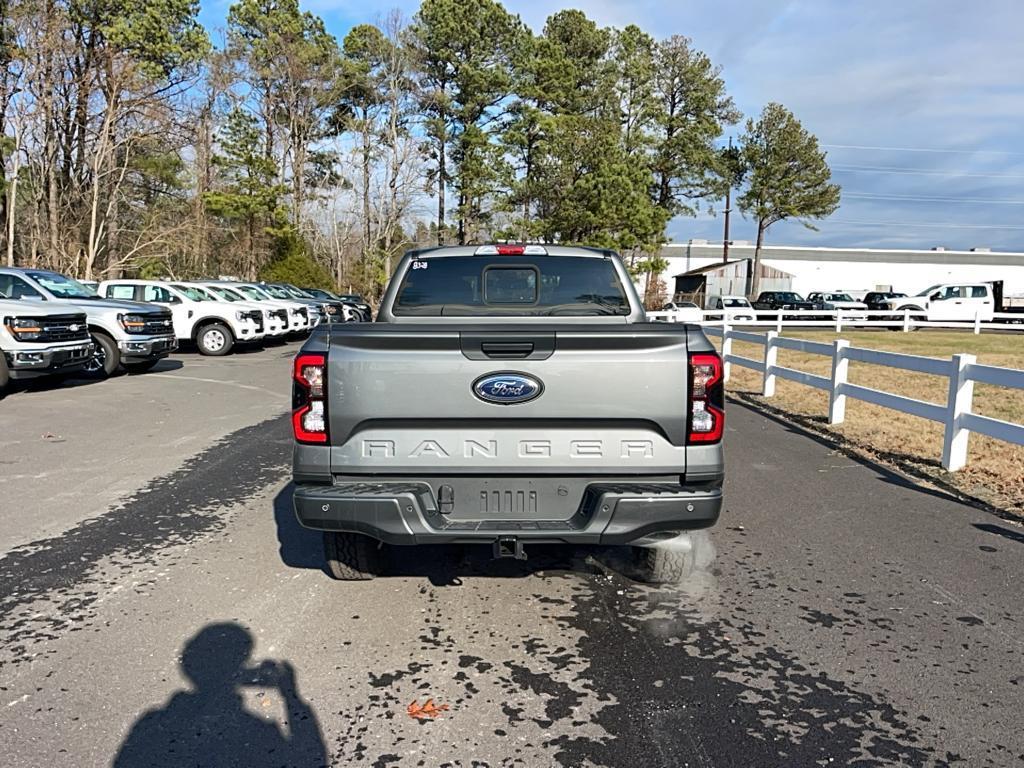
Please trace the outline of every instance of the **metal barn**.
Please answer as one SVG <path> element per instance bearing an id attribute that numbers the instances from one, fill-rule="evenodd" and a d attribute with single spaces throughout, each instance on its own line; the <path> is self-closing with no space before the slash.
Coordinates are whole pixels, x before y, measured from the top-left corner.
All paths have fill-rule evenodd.
<path id="1" fill-rule="evenodd" d="M 673 299 L 679 301 L 691 301 L 701 307 L 705 307 L 709 297 L 720 295 L 749 295 L 752 283 L 752 259 L 738 259 L 730 261 L 711 264 L 684 272 L 673 277 Z M 759 269 L 760 275 L 760 291 L 780 290 L 792 290 L 793 275 L 773 267 L 767 265 L 762 262 Z"/>

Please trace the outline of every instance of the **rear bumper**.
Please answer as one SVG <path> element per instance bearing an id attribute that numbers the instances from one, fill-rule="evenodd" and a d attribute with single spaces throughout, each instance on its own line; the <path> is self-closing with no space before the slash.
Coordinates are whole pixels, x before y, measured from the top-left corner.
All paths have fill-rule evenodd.
<path id="1" fill-rule="evenodd" d="M 390 544 L 400 545 L 491 542 L 499 537 L 510 537 L 533 543 L 626 544 L 657 533 L 705 528 L 716 524 L 722 505 L 721 487 L 690 488 L 662 483 L 653 484 L 595 483 L 589 486 L 578 511 L 568 520 L 450 520 L 439 512 L 429 485 L 425 483 L 370 482 L 339 485 L 297 485 L 294 495 L 294 507 L 300 525 L 311 529 L 361 533 Z"/>
<path id="2" fill-rule="evenodd" d="M 12 350 L 5 353 L 10 378 L 21 380 L 54 374 L 67 373 L 82 369 L 93 355 L 94 347 L 92 341 L 66 346 L 24 350 Z"/>

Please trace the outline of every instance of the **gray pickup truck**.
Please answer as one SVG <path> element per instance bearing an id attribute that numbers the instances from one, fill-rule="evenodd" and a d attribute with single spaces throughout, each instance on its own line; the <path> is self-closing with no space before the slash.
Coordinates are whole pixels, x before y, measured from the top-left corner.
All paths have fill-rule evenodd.
<path id="1" fill-rule="evenodd" d="M 610 251 L 573 247 L 502 244 L 414 250 L 402 258 L 385 294 L 375 323 L 319 326 L 295 357 L 293 369 L 294 507 L 301 525 L 323 531 L 329 573 L 338 579 L 368 579 L 380 572 L 384 545 L 475 543 L 492 545 L 495 557 L 525 557 L 524 544 L 629 545 L 641 580 L 674 581 L 690 566 L 685 548 L 672 545 L 679 532 L 714 525 L 722 507 L 724 403 L 721 360 L 699 327 L 649 322 L 620 258 Z"/>

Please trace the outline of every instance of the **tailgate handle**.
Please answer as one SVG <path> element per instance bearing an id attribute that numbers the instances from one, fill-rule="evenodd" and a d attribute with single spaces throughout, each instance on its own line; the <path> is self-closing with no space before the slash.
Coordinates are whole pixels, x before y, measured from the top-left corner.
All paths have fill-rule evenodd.
<path id="1" fill-rule="evenodd" d="M 470 360 L 541 360 L 549 358 L 555 352 L 556 336 L 554 332 L 534 332 L 489 330 L 487 331 L 464 331 L 460 333 L 460 343 L 462 354 Z"/>
<path id="2" fill-rule="evenodd" d="M 480 344 L 481 351 L 486 357 L 494 359 L 525 359 L 533 353 L 535 346 L 533 342 L 508 341 L 485 341 Z"/>

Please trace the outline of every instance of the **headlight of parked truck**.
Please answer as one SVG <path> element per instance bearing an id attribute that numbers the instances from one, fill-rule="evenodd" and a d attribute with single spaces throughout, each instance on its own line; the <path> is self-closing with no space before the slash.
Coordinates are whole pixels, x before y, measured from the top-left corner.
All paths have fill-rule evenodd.
<path id="1" fill-rule="evenodd" d="M 118 319 L 123 329 L 128 333 L 141 334 L 146 332 L 146 323 L 145 318 L 141 315 L 127 314 L 118 315 Z"/>
<path id="2" fill-rule="evenodd" d="M 5 325 L 13 337 L 18 341 L 25 342 L 34 341 L 40 338 L 43 330 L 40 326 L 39 321 L 35 318 L 29 318 L 9 317 L 5 319 Z"/>

